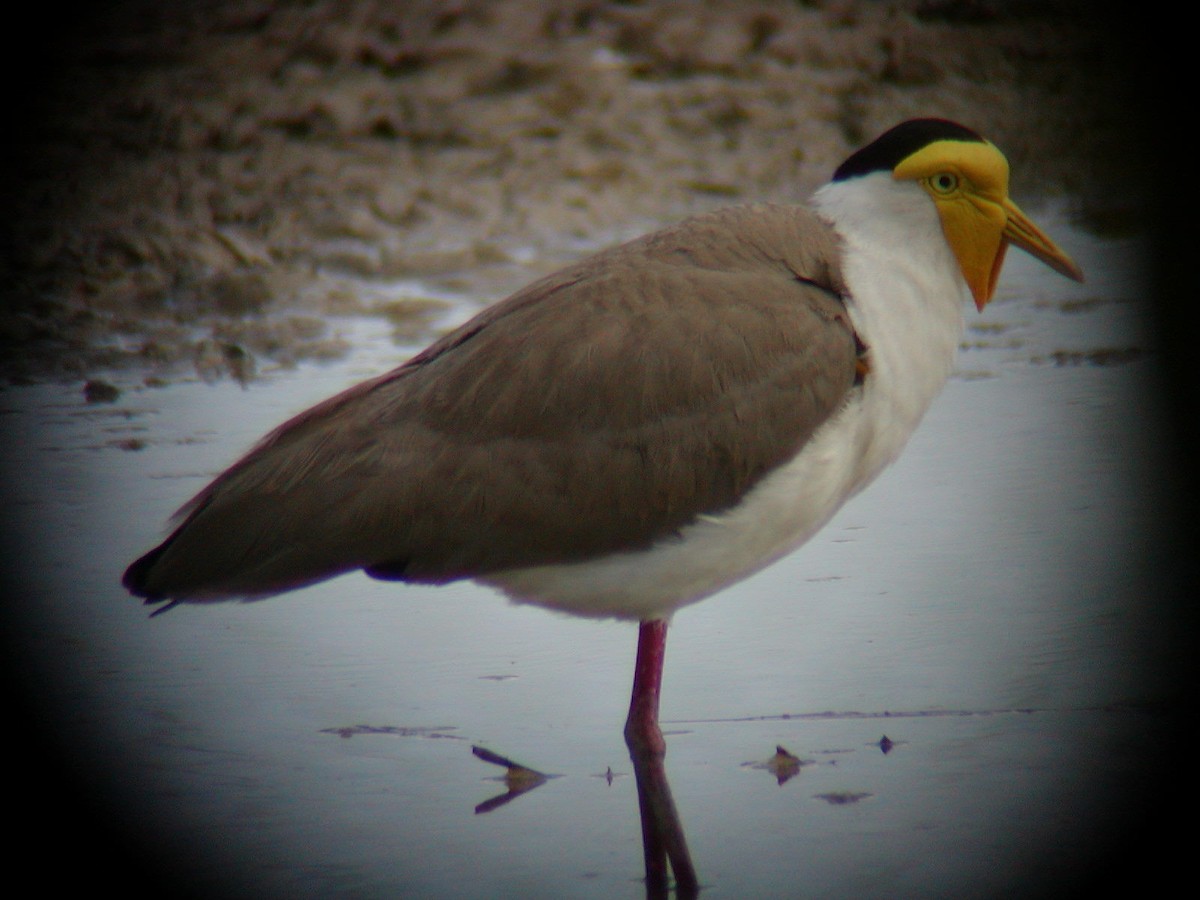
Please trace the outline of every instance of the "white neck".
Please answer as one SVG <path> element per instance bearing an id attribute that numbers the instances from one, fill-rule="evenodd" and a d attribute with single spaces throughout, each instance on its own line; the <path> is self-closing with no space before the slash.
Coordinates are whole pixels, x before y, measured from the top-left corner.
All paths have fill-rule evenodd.
<path id="1" fill-rule="evenodd" d="M 911 431 L 951 374 L 964 326 L 963 307 L 970 295 L 957 262 L 945 238 L 934 202 L 918 184 L 893 180 L 889 173 L 878 173 L 825 186 L 813 196 L 813 205 L 833 226 L 845 244 L 844 274 L 851 296 L 848 309 L 862 340 L 868 345 L 869 380 L 884 390 L 891 414 Z"/>

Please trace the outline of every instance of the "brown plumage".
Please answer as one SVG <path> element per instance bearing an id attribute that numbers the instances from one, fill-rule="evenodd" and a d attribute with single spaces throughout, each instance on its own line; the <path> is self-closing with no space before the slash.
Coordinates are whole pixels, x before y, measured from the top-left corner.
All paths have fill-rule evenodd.
<path id="1" fill-rule="evenodd" d="M 767 472 L 792 457 L 855 385 L 860 346 L 846 315 L 834 233 L 802 208 L 765 205 L 705 214 L 591 257 L 547 277 L 491 307 L 395 370 L 354 387 L 304 412 L 271 433 L 181 510 L 182 522 L 164 543 L 128 568 L 125 586 L 150 600 L 266 596 L 362 567 L 377 577 L 439 582 L 535 565 L 574 561 L 651 546 L 702 515 L 731 507 Z"/>

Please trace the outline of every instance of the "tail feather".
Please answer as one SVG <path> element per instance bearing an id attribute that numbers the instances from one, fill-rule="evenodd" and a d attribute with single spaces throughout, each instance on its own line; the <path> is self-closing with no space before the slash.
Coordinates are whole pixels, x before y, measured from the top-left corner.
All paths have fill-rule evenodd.
<path id="1" fill-rule="evenodd" d="M 133 562 L 125 571 L 122 580 L 123 586 L 135 596 L 142 598 L 149 604 L 162 602 L 170 598 L 150 588 L 150 575 L 156 563 L 172 541 L 171 538 Z"/>
<path id="2" fill-rule="evenodd" d="M 281 516 L 267 504 L 247 503 L 228 506 L 212 504 L 192 513 L 168 538 L 132 563 L 125 571 L 121 581 L 126 589 L 149 604 L 172 603 L 156 611 L 158 615 L 180 602 L 186 603 L 260 599 L 331 578 L 362 565 L 349 550 L 333 541 L 319 541 L 311 519 Z"/>

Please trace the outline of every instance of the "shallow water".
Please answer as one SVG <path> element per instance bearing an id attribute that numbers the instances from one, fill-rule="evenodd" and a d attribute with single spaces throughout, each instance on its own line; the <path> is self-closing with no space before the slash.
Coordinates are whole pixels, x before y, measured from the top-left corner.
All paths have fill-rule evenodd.
<path id="1" fill-rule="evenodd" d="M 1100 824 L 1138 790 L 1165 725 L 1146 703 L 1155 698 L 1155 519 L 1162 460 L 1135 245 L 1076 232 L 1056 210 L 1036 216 L 1088 272 L 1087 285 L 1070 284 L 1018 253 L 1011 254 L 997 301 L 972 322 L 955 376 L 900 461 L 799 553 L 676 617 L 669 638 L 662 713 L 668 736 L 667 772 L 704 892 L 724 896 L 987 896 L 1073 875 L 1099 845 Z M 159 539 L 167 516 L 272 425 L 342 387 L 389 368 L 417 348 L 393 346 L 384 323 L 352 319 L 338 324 L 357 349 L 345 362 L 264 372 L 248 386 L 194 381 L 154 390 L 116 372 L 117 403 L 86 405 L 79 385 L 32 385 L 0 394 L 7 436 L 3 471 L 15 473 L 10 511 L 30 550 L 14 576 L 33 603 L 20 621 L 23 649 L 40 662 L 38 696 L 111 809 L 112 825 L 133 827 L 181 878 L 211 894 L 270 896 L 638 897 L 645 894 L 636 790 L 622 732 L 636 639 L 632 625 L 582 621 L 510 604 L 471 584 L 438 589 L 381 584 L 353 575 L 261 604 L 180 608 L 154 619 L 118 585 L 123 566 Z M 485 813 L 476 808 L 506 791 L 498 770 L 471 755 L 476 743 L 557 777 Z M 803 763 L 783 784 L 762 765 L 781 744 Z"/>

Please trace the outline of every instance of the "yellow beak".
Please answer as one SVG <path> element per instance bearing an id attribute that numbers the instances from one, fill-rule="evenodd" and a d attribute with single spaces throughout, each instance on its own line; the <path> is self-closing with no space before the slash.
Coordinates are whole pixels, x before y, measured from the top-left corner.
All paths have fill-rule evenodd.
<path id="1" fill-rule="evenodd" d="M 1003 233 L 1004 239 L 1030 254 L 1059 273 L 1078 282 L 1083 282 L 1084 276 L 1080 267 L 1025 215 L 1010 199 L 1006 199 L 1003 205 L 1008 218 Z"/>
<path id="2" fill-rule="evenodd" d="M 958 261 L 977 308 L 981 311 L 993 297 L 1009 243 L 1029 253 L 1056 271 L 1076 281 L 1083 281 L 1083 273 L 1075 263 L 1008 198 L 994 199 L 976 193 L 959 197 L 954 201 L 938 203 L 945 235 Z"/>

